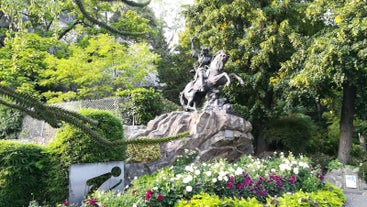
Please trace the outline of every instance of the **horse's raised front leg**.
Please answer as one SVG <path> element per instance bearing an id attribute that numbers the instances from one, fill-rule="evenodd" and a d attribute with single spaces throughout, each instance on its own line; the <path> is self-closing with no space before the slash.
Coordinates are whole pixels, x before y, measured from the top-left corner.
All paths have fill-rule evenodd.
<path id="1" fill-rule="evenodd" d="M 244 82 L 242 78 L 236 74 L 234 73 L 230 73 L 229 76 L 232 77 L 236 78 L 240 83 L 243 87 L 244 83 Z"/>
<path id="2" fill-rule="evenodd" d="M 231 83 L 231 80 L 226 72 L 224 72 L 215 76 L 212 76 L 208 78 L 208 82 L 209 82 L 213 85 L 222 85 L 226 84 L 228 87 Z"/>

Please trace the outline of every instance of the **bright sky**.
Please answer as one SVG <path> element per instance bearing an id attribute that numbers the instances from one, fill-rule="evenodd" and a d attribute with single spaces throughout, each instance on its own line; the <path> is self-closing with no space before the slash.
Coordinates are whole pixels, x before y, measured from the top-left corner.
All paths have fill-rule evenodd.
<path id="1" fill-rule="evenodd" d="M 166 39 L 166 40 L 170 45 L 171 47 L 178 43 L 178 33 L 182 31 L 184 29 L 185 23 L 184 17 L 180 15 L 181 7 L 182 5 L 193 4 L 194 0 L 152 0 L 152 1 L 149 5 L 154 11 L 156 15 L 157 18 L 161 18 L 165 21 L 166 25 L 165 35 Z"/>

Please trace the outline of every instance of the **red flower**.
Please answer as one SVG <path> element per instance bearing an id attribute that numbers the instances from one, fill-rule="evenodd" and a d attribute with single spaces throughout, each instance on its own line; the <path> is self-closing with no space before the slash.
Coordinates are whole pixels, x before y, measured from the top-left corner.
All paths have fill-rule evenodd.
<path id="1" fill-rule="evenodd" d="M 163 199 L 163 195 L 161 194 L 160 194 L 157 196 L 157 200 L 160 201 L 164 200 Z"/>
<path id="2" fill-rule="evenodd" d="M 88 204 L 93 206 L 94 205 L 97 203 L 97 199 L 93 198 L 91 198 L 87 200 L 87 202 Z"/>
<path id="3" fill-rule="evenodd" d="M 320 173 L 318 173 L 317 176 L 320 180 L 323 180 L 324 178 L 324 176 Z"/>
<path id="4" fill-rule="evenodd" d="M 136 189 L 133 189 L 132 192 L 133 195 L 135 195 L 137 191 Z"/>
<path id="5" fill-rule="evenodd" d="M 146 193 L 145 198 L 145 200 L 150 200 L 151 196 L 152 196 L 153 192 L 150 188 Z"/>

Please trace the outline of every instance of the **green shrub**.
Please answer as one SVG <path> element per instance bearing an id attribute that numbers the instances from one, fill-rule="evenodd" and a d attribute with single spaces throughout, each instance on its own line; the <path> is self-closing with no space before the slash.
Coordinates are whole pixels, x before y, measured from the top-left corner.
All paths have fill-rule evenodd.
<path id="1" fill-rule="evenodd" d="M 27 206 L 32 199 L 36 199 L 40 201 L 46 200 L 45 193 L 46 180 L 44 179 L 50 166 L 48 165 L 50 164 L 48 155 L 43 147 L 32 144 L 27 144 L 16 142 L 0 140 L 0 207 L 19 206 Z"/>
<path id="2" fill-rule="evenodd" d="M 306 115 L 302 114 L 290 114 L 292 115 L 275 120 L 271 121 L 266 129 L 265 134 L 265 139 L 274 149 L 282 151 L 291 151 L 296 154 L 305 152 L 307 144 L 314 134 L 312 133 L 316 131 L 316 126 L 310 117 Z"/>
<path id="3" fill-rule="evenodd" d="M 22 122 L 23 118 L 23 113 L 18 110 L 17 110 L 0 105 L 0 139 L 13 139 L 17 138 L 17 134 L 21 131 Z"/>
<path id="4" fill-rule="evenodd" d="M 367 182 L 367 162 L 362 163 L 359 167 L 359 170 L 358 175 L 360 178 L 366 182 Z"/>
<path id="5" fill-rule="evenodd" d="M 161 114 L 163 112 L 164 106 L 162 101 L 163 99 L 160 93 L 155 92 L 152 88 L 148 89 L 142 88 L 136 88 L 136 89 L 120 91 L 116 94 L 128 100 L 121 105 L 122 116 L 125 124 L 138 124 L 136 125 L 146 124 L 156 116 Z"/>
<path id="6" fill-rule="evenodd" d="M 341 207 L 345 205 L 346 199 L 342 191 L 338 188 L 334 186 L 329 183 L 327 183 L 324 188 L 314 192 L 308 192 L 308 193 L 300 191 L 293 194 L 285 194 L 281 197 L 277 198 L 269 198 L 266 203 L 271 207 L 290 207 L 288 206 L 297 207 L 309 206 L 328 207 Z"/>
<path id="7" fill-rule="evenodd" d="M 117 146 L 111 147 L 103 145 L 88 136 L 80 130 L 66 124 L 63 128 L 59 130 L 53 140 L 49 143 L 48 147 L 53 156 L 54 167 L 50 170 L 50 174 L 48 190 L 51 195 L 51 202 L 53 203 L 60 202 L 68 196 L 68 169 L 71 164 L 101 162 L 125 160 L 126 145 Z M 83 115 L 99 122 L 95 130 L 111 141 L 120 140 L 124 139 L 123 136 L 123 129 L 120 120 L 107 111 L 97 110 L 86 109 L 78 111 Z"/>

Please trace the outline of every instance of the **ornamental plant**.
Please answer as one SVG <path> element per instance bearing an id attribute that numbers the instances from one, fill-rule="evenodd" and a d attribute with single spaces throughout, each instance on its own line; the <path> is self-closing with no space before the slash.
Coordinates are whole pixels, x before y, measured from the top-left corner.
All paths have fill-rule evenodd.
<path id="1" fill-rule="evenodd" d="M 135 196 L 135 204 L 138 206 L 174 206 L 178 200 L 190 200 L 194 196 L 203 192 L 223 198 L 237 198 L 242 199 L 255 198 L 261 203 L 265 203 L 268 198 L 279 197 L 285 194 L 292 194 L 298 191 L 307 192 L 312 192 L 321 189 L 324 185 L 323 178 L 320 167 L 311 167 L 311 161 L 307 158 L 302 156 L 296 157 L 291 154 L 286 156 L 282 153 L 277 153 L 266 159 L 261 159 L 250 156 L 245 156 L 236 163 L 232 164 L 222 160 L 218 160 L 208 163 L 192 163 L 182 167 L 172 166 L 158 171 L 152 178 L 153 180 L 144 191 L 134 186 L 135 180 L 130 190 L 132 191 L 126 194 Z"/>

